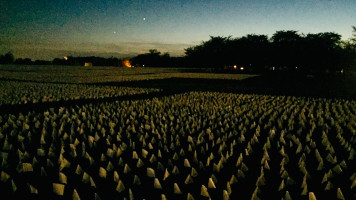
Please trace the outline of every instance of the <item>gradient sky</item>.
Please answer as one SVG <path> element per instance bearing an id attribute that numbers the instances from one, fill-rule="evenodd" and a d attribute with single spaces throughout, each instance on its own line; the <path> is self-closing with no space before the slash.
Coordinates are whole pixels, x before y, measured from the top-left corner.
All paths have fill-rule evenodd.
<path id="1" fill-rule="evenodd" d="M 107 57 L 111 56 L 120 57 L 143 53 L 155 48 L 162 52 L 169 52 L 172 56 L 184 55 L 184 48 L 198 44 L 209 39 L 209 36 L 225 36 L 240 37 L 250 33 L 271 35 L 277 30 L 296 30 L 302 33 L 335 32 L 341 35 L 344 41 L 352 36 L 352 25 L 356 25 L 356 0 L 216 0 L 100 0 L 0 0 L 0 53 L 13 52 L 16 58 L 23 57 L 51 60 L 56 57 L 62 57 L 66 55 L 81 56 L 95 55 Z"/>

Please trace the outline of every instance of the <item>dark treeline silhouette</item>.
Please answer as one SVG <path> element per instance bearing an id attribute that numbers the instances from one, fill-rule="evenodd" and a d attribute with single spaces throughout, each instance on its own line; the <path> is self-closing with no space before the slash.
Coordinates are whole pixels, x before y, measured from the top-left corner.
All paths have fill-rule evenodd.
<path id="1" fill-rule="evenodd" d="M 62 58 L 56 58 L 52 61 L 41 60 L 37 60 L 33 61 L 29 58 L 22 58 L 14 59 L 13 53 L 9 52 L 4 55 L 0 55 L 0 64 L 9 64 L 30 65 L 62 65 L 83 66 L 85 62 L 89 62 L 91 63 L 95 66 L 121 66 L 122 64 L 122 59 L 115 58 L 113 57 L 107 58 L 91 56 L 89 57 L 76 57 L 70 56 Z"/>
<path id="2" fill-rule="evenodd" d="M 171 67 L 169 68 L 176 67 L 184 67 L 186 63 L 185 62 L 185 58 L 183 57 L 172 57 L 167 53 L 161 54 L 161 52 L 160 52 L 155 49 L 151 49 L 148 53 L 138 55 L 130 59 L 133 66 L 140 67 Z"/>
<path id="3" fill-rule="evenodd" d="M 224 37 L 215 37 L 211 36 L 209 40 L 202 43 L 196 46 L 185 49 L 187 63 L 192 67 L 202 67 L 223 69 L 224 68 L 230 68 L 235 65 L 240 69 L 240 67 L 257 72 L 261 72 L 269 70 L 309 72 L 319 73 L 340 71 L 355 66 L 355 50 L 356 42 L 352 40 L 345 42 L 341 41 L 341 35 L 329 32 L 313 34 L 300 34 L 296 31 L 277 31 L 270 39 L 265 35 L 258 35 L 250 34 L 246 36 L 238 38 Z"/>
<path id="4" fill-rule="evenodd" d="M 236 38 L 217 36 L 218 37 L 211 36 L 208 41 L 203 41 L 201 44 L 187 48 L 183 57 L 172 57 L 167 53 L 162 53 L 155 49 L 151 49 L 148 53 L 138 55 L 130 59 L 132 65 L 136 67 L 180 67 L 203 68 L 215 69 L 214 71 L 223 71 L 248 72 L 259 73 L 269 71 L 283 71 L 320 74 L 330 72 L 339 72 L 343 73 L 345 69 L 356 69 L 356 27 L 353 26 L 353 37 L 347 41 L 342 41 L 340 35 L 336 33 L 328 32 L 313 34 L 300 34 L 296 31 L 291 30 L 283 31 L 276 31 L 270 38 L 266 35 L 249 34 L 245 36 Z M 114 58 L 90 57 L 76 57 L 70 56 L 62 58 L 56 58 L 52 61 L 47 61 L 39 60 L 33 61 L 28 58 L 20 58 L 15 60 L 13 54 L 10 52 L 0 56 L 0 64 L 11 64 L 58 65 L 79 65 L 83 66 L 85 62 L 89 62 L 96 66 L 123 66 L 123 59 Z"/>
<path id="5" fill-rule="evenodd" d="M 42 60 L 37 60 L 33 61 L 29 58 L 19 58 L 15 59 L 13 54 L 12 52 L 8 52 L 4 55 L 1 55 L 0 53 L 0 64 L 11 64 L 28 65 L 50 65 L 54 62 L 50 61 Z"/>
<path id="6" fill-rule="evenodd" d="M 237 38 L 216 36 L 218 37 L 211 36 L 208 41 L 203 41 L 201 44 L 187 48 L 184 57 L 170 57 L 168 53 L 162 54 L 155 49 L 149 50 L 149 52 L 132 58 L 131 61 L 134 66 L 149 67 L 181 67 L 204 68 L 215 69 L 215 71 L 240 71 L 259 73 L 269 71 L 281 71 L 318 74 L 339 72 L 343 73 L 345 69 L 356 68 L 356 27 L 353 27 L 353 38 L 347 41 L 342 41 L 340 35 L 336 33 L 328 32 L 313 34 L 300 34 L 296 31 L 291 30 L 283 31 L 278 31 L 270 38 L 266 35 L 261 35 L 249 34 L 245 36 Z"/>
<path id="7" fill-rule="evenodd" d="M 69 56 L 64 59 L 55 58 L 52 62 L 55 65 L 78 65 L 83 66 L 86 62 L 90 62 L 91 63 L 95 66 L 117 66 L 121 65 L 122 60 L 117 58 L 112 57 L 108 58 L 98 57 L 93 56 L 87 57 L 75 57 Z"/>
<path id="8" fill-rule="evenodd" d="M 6 53 L 5 55 L 1 55 L 0 53 L 0 64 L 12 64 L 14 61 L 14 57 L 12 53 L 10 52 Z"/>

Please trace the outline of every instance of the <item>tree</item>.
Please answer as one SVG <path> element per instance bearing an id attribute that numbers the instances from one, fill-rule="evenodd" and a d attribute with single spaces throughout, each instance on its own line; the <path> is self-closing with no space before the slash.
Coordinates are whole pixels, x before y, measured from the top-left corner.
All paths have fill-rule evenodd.
<path id="1" fill-rule="evenodd" d="M 233 65 L 238 65 L 246 68 L 250 68 L 256 71 L 262 71 L 264 67 L 268 62 L 268 55 L 269 43 L 267 35 L 260 35 L 250 34 L 240 38 L 238 38 L 231 42 L 229 51 L 234 54 L 230 55 L 233 56 L 231 60 Z"/>
<path id="2" fill-rule="evenodd" d="M 14 61 L 14 57 L 12 53 L 10 52 L 6 53 L 5 55 L 1 55 L 0 58 L 0 64 L 12 64 Z"/>
<path id="3" fill-rule="evenodd" d="M 31 59 L 29 58 L 23 58 L 25 59 L 21 58 L 19 58 L 15 60 L 14 63 L 17 64 L 25 65 L 29 65 L 33 64 Z"/>
<path id="4" fill-rule="evenodd" d="M 352 38 L 350 39 L 353 44 L 356 45 L 356 26 L 352 26 L 353 31 L 352 32 Z"/>
<path id="5" fill-rule="evenodd" d="M 173 66 L 173 62 L 169 54 L 167 53 L 162 54 L 156 49 L 150 49 L 148 53 L 142 54 L 136 56 L 131 59 L 131 63 L 135 66 L 146 67 L 171 67 Z"/>
<path id="6" fill-rule="evenodd" d="M 185 53 L 186 57 L 194 66 L 214 68 L 221 68 L 225 66 L 228 62 L 228 45 L 231 41 L 231 36 L 227 37 L 223 37 L 219 36 L 215 37 L 214 36 L 210 36 L 210 40 L 203 42 L 199 45 L 185 49 Z"/>
<path id="7" fill-rule="evenodd" d="M 338 34 L 330 32 L 324 32 L 326 33 L 309 34 L 304 38 L 303 55 L 303 66 L 305 66 L 309 69 L 317 73 L 322 73 L 326 71 L 336 71 L 341 69 L 343 61 L 342 56 L 343 52 L 341 46 L 341 36 Z"/>
<path id="8" fill-rule="evenodd" d="M 202 49 L 203 49 L 202 45 L 198 45 L 196 46 L 190 47 L 186 49 L 185 50 L 185 58 L 189 67 L 201 67 L 203 65 L 201 61 Z"/>
<path id="9" fill-rule="evenodd" d="M 342 58 L 344 62 L 343 65 L 346 69 L 356 71 L 356 27 L 354 26 L 352 26 L 352 36 L 349 40 L 342 43 L 343 49 L 342 47 L 343 51 Z"/>
<path id="10" fill-rule="evenodd" d="M 149 52 L 150 55 L 159 55 L 162 53 L 160 52 L 156 49 L 150 49 Z"/>
<path id="11" fill-rule="evenodd" d="M 302 39 L 301 35 L 299 35 L 297 31 L 289 30 L 287 31 L 277 31 L 272 37 L 272 51 L 273 49 L 272 60 L 273 64 L 281 68 L 285 68 L 289 70 L 295 69 L 299 67 L 300 65 L 300 57 L 302 49 L 303 49 L 301 45 L 302 43 Z"/>

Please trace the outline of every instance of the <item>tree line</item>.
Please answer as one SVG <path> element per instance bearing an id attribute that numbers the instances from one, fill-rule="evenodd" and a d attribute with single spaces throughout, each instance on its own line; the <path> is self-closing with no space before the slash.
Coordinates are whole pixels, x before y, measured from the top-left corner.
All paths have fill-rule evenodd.
<path id="1" fill-rule="evenodd" d="M 314 34 L 300 34 L 296 31 L 291 30 L 287 31 L 278 31 L 270 38 L 266 35 L 249 34 L 245 36 L 237 38 L 217 36 L 218 37 L 211 36 L 208 41 L 203 41 L 201 44 L 185 49 L 185 56 L 179 58 L 173 57 L 169 57 L 169 54 L 162 54 L 156 50 L 150 50 L 148 53 L 139 55 L 131 59 L 134 66 L 161 67 L 177 67 L 182 66 L 186 67 L 211 68 L 219 70 L 230 69 L 244 70 L 256 72 L 263 72 L 271 70 L 288 71 L 296 71 L 308 73 L 338 72 L 355 67 L 356 61 L 356 27 L 353 27 L 353 37 L 348 41 L 341 41 L 341 35 L 330 32 L 326 32 Z"/>
<path id="2" fill-rule="evenodd" d="M 270 38 L 265 35 L 260 35 L 250 34 L 239 38 L 223 37 L 210 37 L 210 40 L 203 42 L 199 45 L 186 49 L 185 53 L 187 59 L 191 65 L 202 67 L 208 67 L 223 68 L 227 66 L 240 66 L 244 69 L 249 69 L 259 72 L 267 70 L 297 70 L 307 72 L 339 71 L 345 68 L 349 68 L 355 65 L 355 43 L 341 41 L 341 37 L 339 34 L 328 32 L 313 34 L 300 34 L 296 31 L 278 31 Z"/>
<path id="3" fill-rule="evenodd" d="M 148 53 L 140 54 L 130 59 L 132 65 L 138 67 L 180 67 L 209 68 L 219 70 L 223 70 L 244 69 L 245 71 L 262 72 L 270 70 L 296 71 L 311 73 L 309 72 L 320 73 L 341 71 L 345 69 L 355 68 L 356 64 L 356 27 L 353 26 L 353 37 L 347 41 L 341 41 L 341 35 L 331 32 L 301 34 L 294 30 L 280 31 L 275 32 L 270 38 L 266 35 L 249 34 L 245 36 L 236 38 L 219 36 L 210 36 L 209 41 L 204 41 L 197 45 L 185 49 L 185 55 L 181 57 L 172 57 L 167 53 L 162 53 L 155 49 L 151 49 Z M 0 64 L 23 64 L 84 65 L 85 62 L 90 62 L 96 66 L 121 66 L 124 59 L 95 57 L 72 57 L 56 58 L 52 61 L 47 61 L 39 60 L 33 61 L 28 58 L 23 59 L 19 58 L 15 60 L 11 52 L 4 55 L 0 55 Z"/>
<path id="4" fill-rule="evenodd" d="M 87 57 L 80 57 L 66 56 L 62 58 L 56 58 L 51 61 L 43 60 L 37 60 L 33 61 L 29 58 L 21 58 L 15 59 L 12 53 L 10 52 L 9 52 L 4 55 L 0 55 L 0 64 L 11 64 L 32 65 L 66 65 L 79 66 L 83 66 L 85 62 L 89 62 L 96 66 L 120 66 L 122 62 L 123 59 L 119 59 L 114 57 L 107 58 L 91 56 Z"/>

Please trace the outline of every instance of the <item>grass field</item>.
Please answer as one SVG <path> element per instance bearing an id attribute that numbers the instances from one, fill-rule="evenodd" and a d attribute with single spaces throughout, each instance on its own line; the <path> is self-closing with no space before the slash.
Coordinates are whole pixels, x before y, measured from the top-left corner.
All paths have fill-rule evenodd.
<path id="1" fill-rule="evenodd" d="M 30 198 L 41 199 L 234 199 L 356 199 L 356 100 L 356 84 L 353 76 L 316 78 L 274 74 L 260 76 L 243 74 L 211 74 L 182 69 L 164 69 L 97 67 L 88 68 L 65 66 L 0 66 L 0 152 L 1 170 L 0 193 L 10 199 Z"/>

